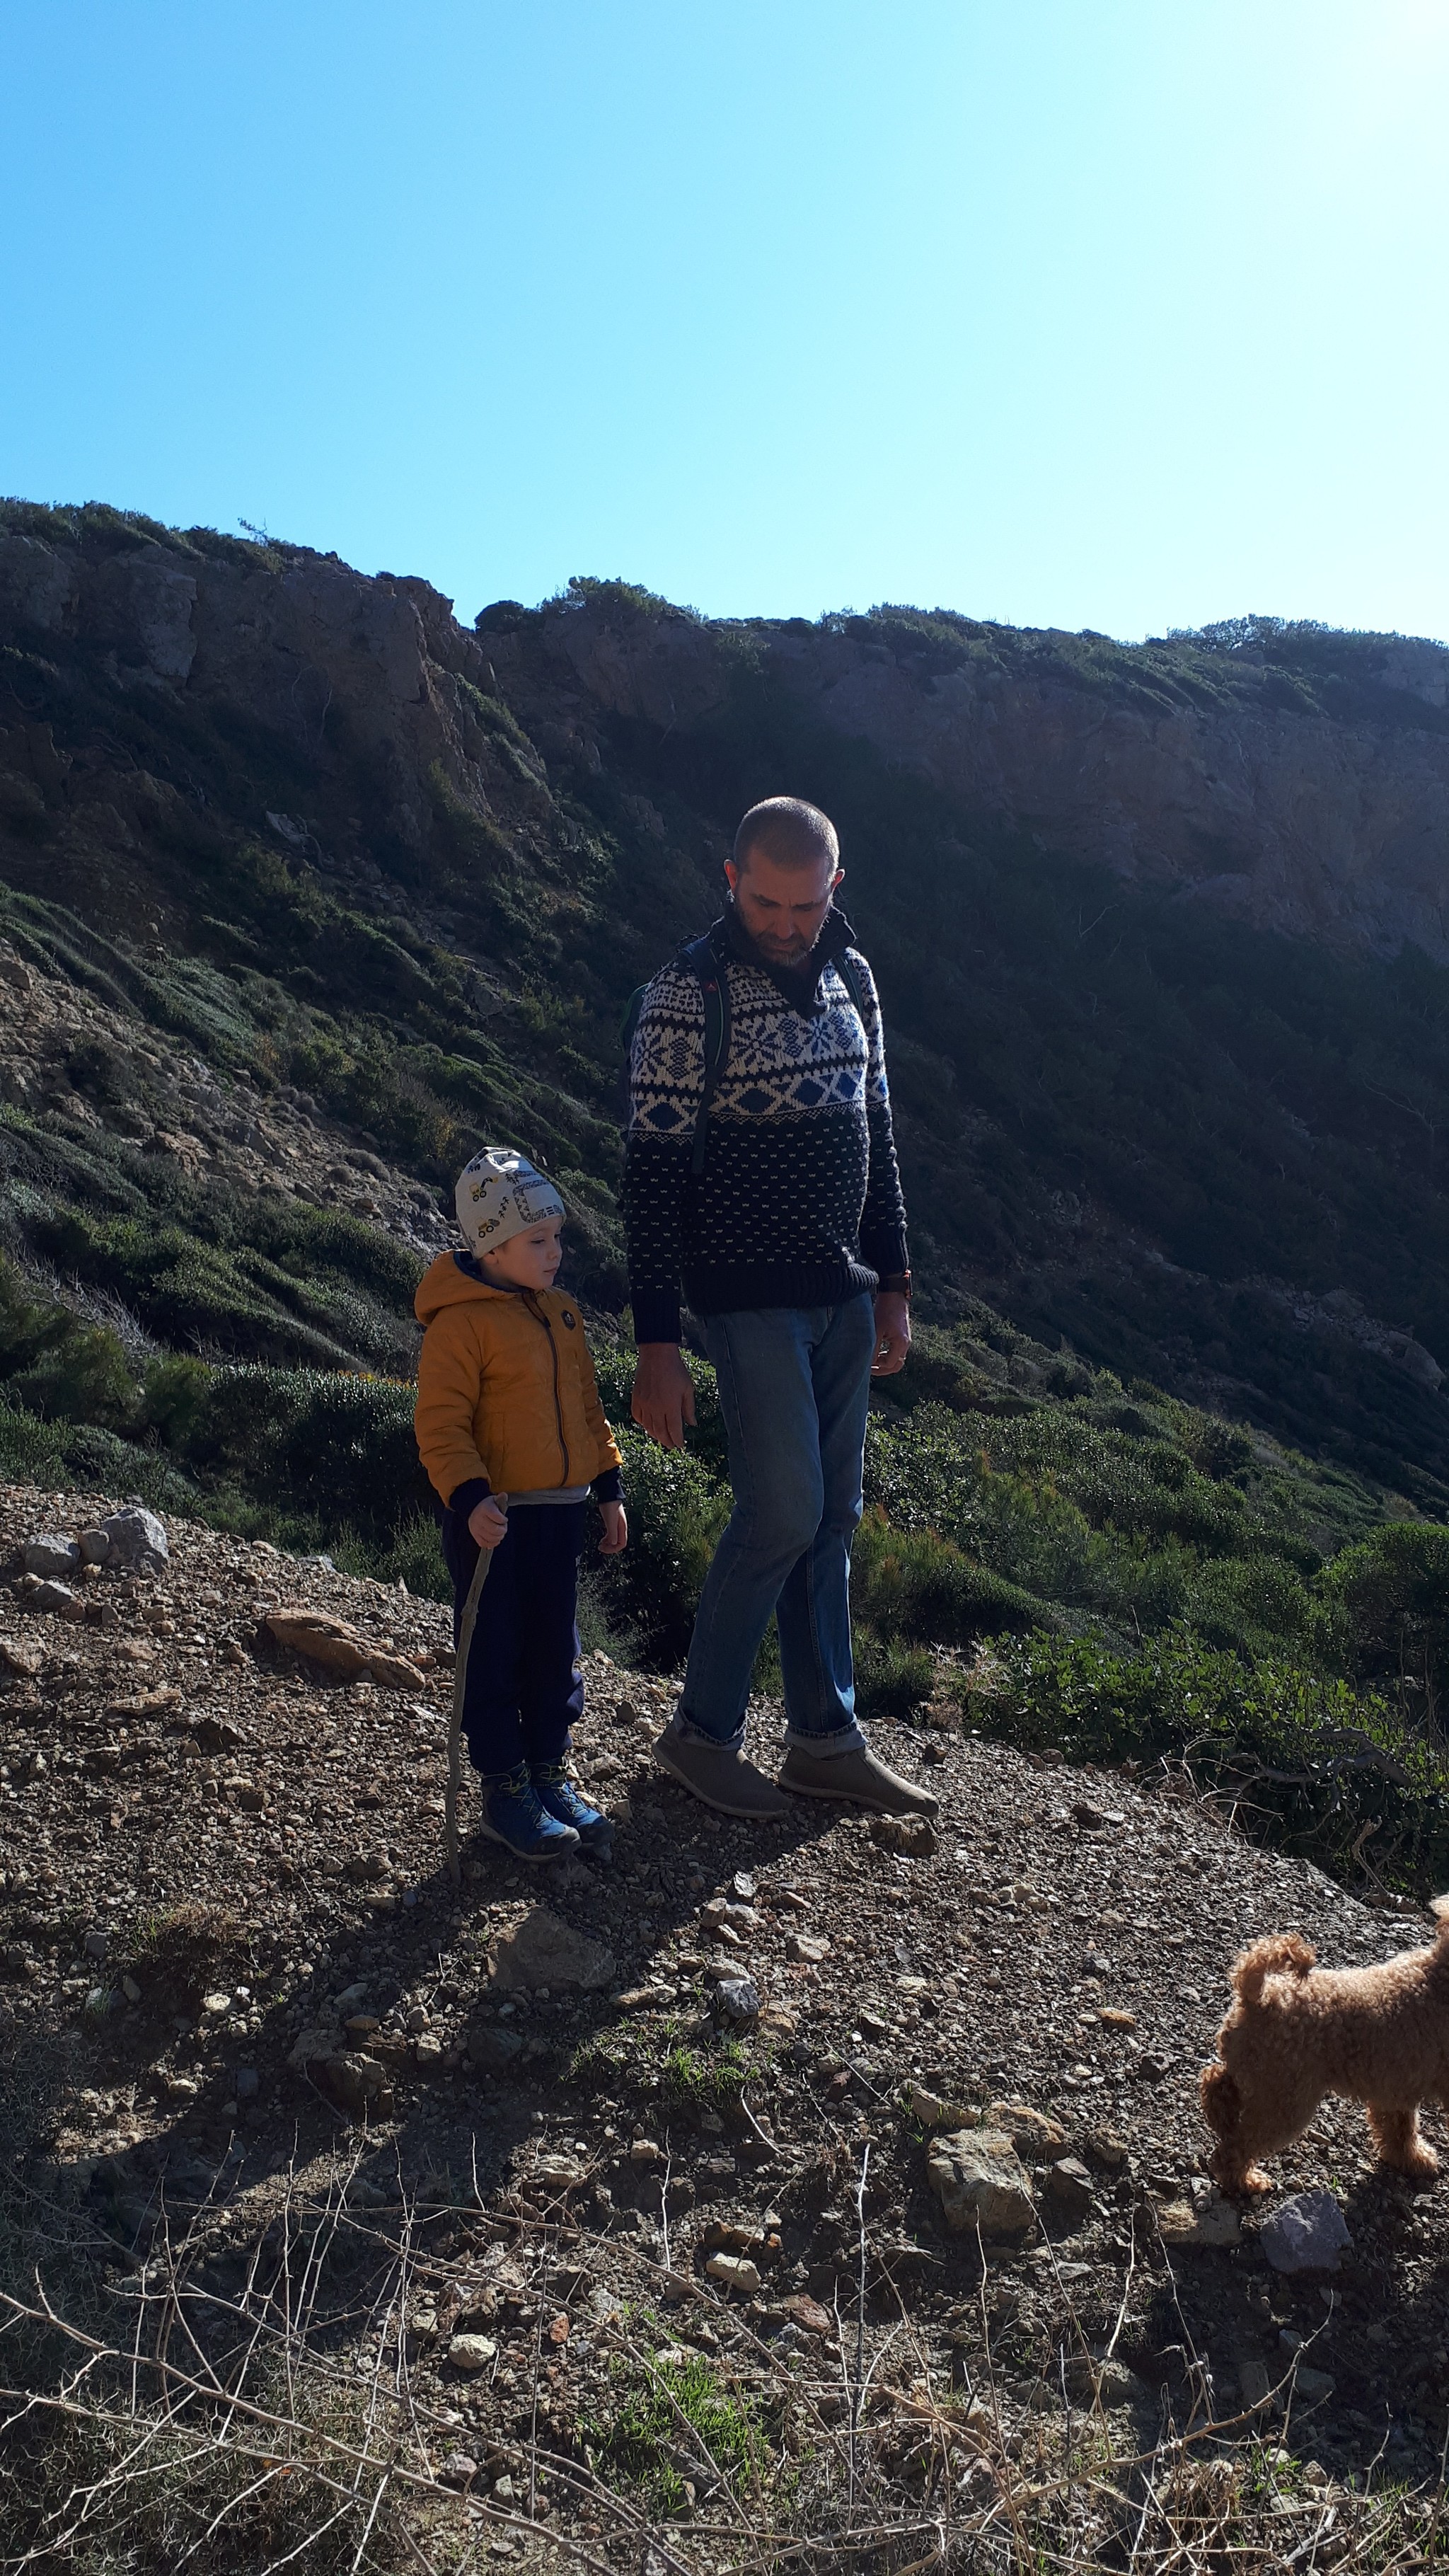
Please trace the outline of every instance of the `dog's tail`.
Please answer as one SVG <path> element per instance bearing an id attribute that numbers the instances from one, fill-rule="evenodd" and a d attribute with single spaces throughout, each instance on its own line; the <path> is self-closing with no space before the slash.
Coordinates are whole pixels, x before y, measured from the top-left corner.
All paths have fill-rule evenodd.
<path id="1" fill-rule="evenodd" d="M 1449 1945 L 1449 1893 L 1430 1900 L 1429 1911 L 1436 1919 L 1436 1936 L 1440 1943 Z"/>
<path id="2" fill-rule="evenodd" d="M 1255 1942 L 1239 1956 L 1231 1972 L 1231 1984 L 1244 2005 L 1251 2007 L 1260 2001 L 1265 1978 L 1276 1973 L 1290 1973 L 1301 1978 L 1315 1965 L 1316 1952 L 1301 1935 L 1291 1933 L 1267 1936 Z"/>

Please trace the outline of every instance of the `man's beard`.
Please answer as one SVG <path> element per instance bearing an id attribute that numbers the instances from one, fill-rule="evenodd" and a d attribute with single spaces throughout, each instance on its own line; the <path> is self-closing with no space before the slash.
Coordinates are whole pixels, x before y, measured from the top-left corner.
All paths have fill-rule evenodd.
<path id="1" fill-rule="evenodd" d="M 751 931 L 736 898 L 731 898 L 738 926 L 748 944 L 766 964 L 787 969 L 804 964 L 813 953 L 830 921 L 833 905 L 829 906 L 814 935 L 808 940 L 798 932 L 786 940 Z"/>

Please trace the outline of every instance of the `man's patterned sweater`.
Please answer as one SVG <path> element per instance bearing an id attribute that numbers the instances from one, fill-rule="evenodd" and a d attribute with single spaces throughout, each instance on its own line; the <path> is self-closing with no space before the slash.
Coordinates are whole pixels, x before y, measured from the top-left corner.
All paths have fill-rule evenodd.
<path id="1" fill-rule="evenodd" d="M 622 1196 L 636 1343 L 680 1339 L 680 1287 L 697 1315 L 751 1308 L 836 1304 L 907 1267 L 904 1212 L 892 1128 L 879 1006 L 870 970 L 841 914 L 830 914 L 805 969 L 772 972 L 749 957 L 739 927 L 727 917 L 711 935 L 728 979 L 730 1044 L 709 1111 L 704 1169 L 696 1180 L 690 1158 L 704 1082 L 704 1001 L 699 977 L 686 961 L 666 964 L 645 990 L 630 1057 L 630 1108 Z M 833 960 L 847 947 L 866 1002 L 864 1023 Z"/>

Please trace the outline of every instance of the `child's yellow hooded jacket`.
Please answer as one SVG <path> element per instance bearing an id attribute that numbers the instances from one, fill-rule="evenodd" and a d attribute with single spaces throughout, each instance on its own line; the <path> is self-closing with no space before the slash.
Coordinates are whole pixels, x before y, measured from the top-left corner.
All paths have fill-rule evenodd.
<path id="1" fill-rule="evenodd" d="M 415 1311 L 425 1330 L 419 1362 L 415 1428 L 424 1468 L 445 1504 L 467 1486 L 469 1509 L 486 1490 L 517 1495 L 588 1486 L 602 1477 L 615 1494 L 621 1457 L 603 1412 L 581 1319 L 569 1296 L 557 1291 L 515 1291 L 491 1287 L 463 1266 L 464 1257 L 449 1252 L 434 1259 L 415 1294 Z"/>

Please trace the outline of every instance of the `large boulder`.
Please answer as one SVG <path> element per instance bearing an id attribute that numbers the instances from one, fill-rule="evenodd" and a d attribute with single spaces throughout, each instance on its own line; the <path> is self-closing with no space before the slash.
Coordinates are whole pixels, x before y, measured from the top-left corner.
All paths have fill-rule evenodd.
<path id="1" fill-rule="evenodd" d="M 941 2204 L 946 2226 L 954 2233 L 978 2233 L 985 2239 L 1021 2240 L 1036 2223 L 1036 2209 L 1026 2172 L 1008 2135 L 990 2129 L 964 2129 L 954 2134 L 935 2138 L 928 2158 L 928 2179 Z"/>

